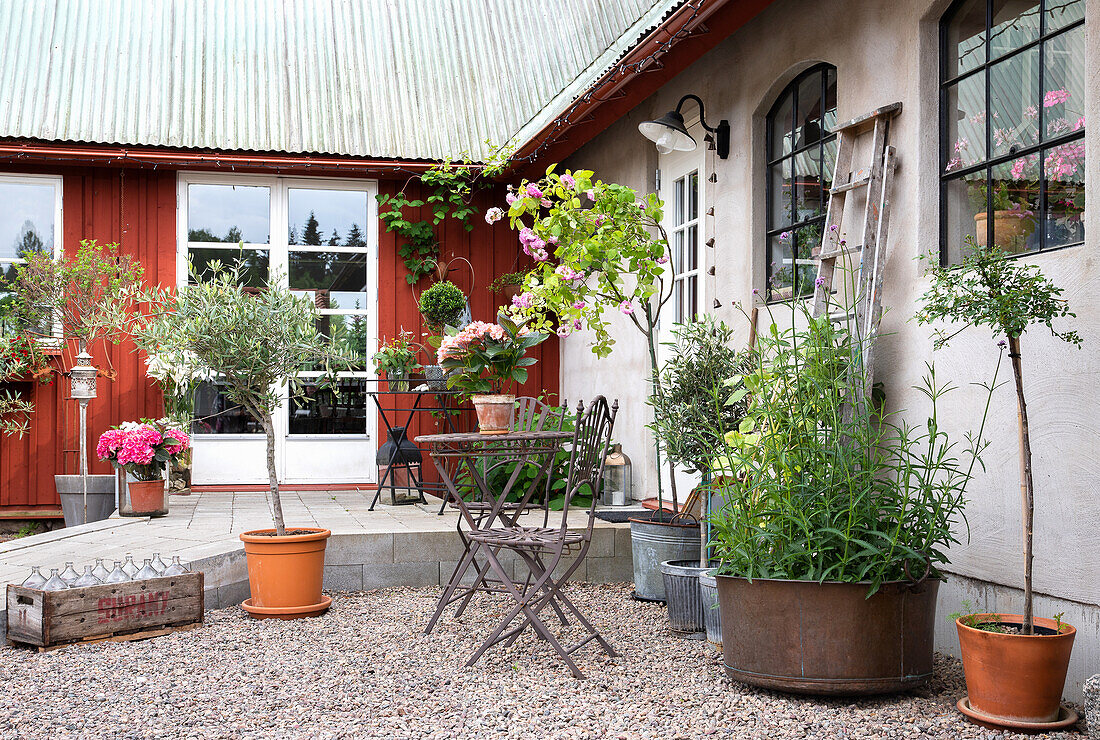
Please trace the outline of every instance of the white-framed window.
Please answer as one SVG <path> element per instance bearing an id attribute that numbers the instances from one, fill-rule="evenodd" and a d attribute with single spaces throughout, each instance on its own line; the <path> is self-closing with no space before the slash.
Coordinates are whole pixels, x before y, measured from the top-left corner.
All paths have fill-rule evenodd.
<path id="1" fill-rule="evenodd" d="M 243 280 L 247 286 L 259 288 L 275 275 L 294 292 L 313 301 L 318 310 L 318 329 L 335 340 L 354 361 L 352 371 L 340 373 L 338 393 L 311 383 L 321 373 L 302 371 L 307 398 L 286 401 L 275 424 L 284 437 L 367 437 L 370 427 L 366 392 L 373 373 L 368 361 L 374 342 L 376 295 L 376 186 L 373 181 L 208 174 L 181 174 L 179 182 L 179 246 L 177 258 L 177 280 L 181 286 L 201 275 L 216 261 L 226 265 L 243 259 Z M 196 392 L 194 432 L 200 435 L 236 436 L 262 434 L 260 422 L 229 402 L 216 383 L 206 383 Z"/>
<path id="2" fill-rule="evenodd" d="M 701 231 L 699 173 L 697 169 L 676 178 L 672 186 L 673 197 L 671 206 L 672 216 L 669 235 L 674 273 L 674 281 L 671 305 L 674 323 L 681 324 L 694 321 L 700 312 L 701 290 L 701 270 L 700 237 Z"/>
<path id="3" fill-rule="evenodd" d="M 9 288 L 19 264 L 23 264 L 30 253 L 58 255 L 62 252 L 62 176 L 0 173 L 0 236 L 0 330 L 7 331 L 11 328 L 6 313 L 14 298 Z"/>

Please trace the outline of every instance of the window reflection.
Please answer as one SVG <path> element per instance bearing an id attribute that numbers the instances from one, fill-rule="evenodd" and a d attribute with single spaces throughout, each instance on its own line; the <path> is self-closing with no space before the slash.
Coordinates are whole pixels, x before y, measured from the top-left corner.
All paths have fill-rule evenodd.
<path id="1" fill-rule="evenodd" d="M 221 386 L 214 382 L 203 382 L 198 385 L 195 392 L 194 420 L 192 426 L 192 434 L 256 434 L 263 433 L 262 423 L 243 408 L 230 400 Z"/>
<path id="2" fill-rule="evenodd" d="M 367 429 L 366 411 L 367 407 L 366 380 L 359 378 L 338 378 L 335 382 L 323 386 L 314 381 L 303 379 L 303 396 L 291 400 L 289 427 L 290 435 L 365 434 Z"/>

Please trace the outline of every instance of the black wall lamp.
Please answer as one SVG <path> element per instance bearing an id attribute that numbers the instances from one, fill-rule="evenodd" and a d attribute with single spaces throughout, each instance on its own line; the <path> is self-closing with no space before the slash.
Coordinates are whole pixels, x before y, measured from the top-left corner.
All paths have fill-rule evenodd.
<path id="1" fill-rule="evenodd" d="M 646 121 L 639 124 L 639 131 L 648 139 L 655 142 L 658 152 L 662 154 L 667 154 L 673 151 L 692 151 L 697 147 L 697 143 L 687 130 L 681 110 L 684 103 L 690 99 L 695 101 L 700 109 L 700 123 L 707 132 L 706 140 L 713 141 L 719 158 L 725 159 L 729 156 L 730 140 L 730 125 L 728 120 L 722 119 L 716 128 L 708 125 L 705 120 L 703 103 L 699 97 L 693 94 L 687 94 L 681 98 L 675 109 L 656 120 Z"/>

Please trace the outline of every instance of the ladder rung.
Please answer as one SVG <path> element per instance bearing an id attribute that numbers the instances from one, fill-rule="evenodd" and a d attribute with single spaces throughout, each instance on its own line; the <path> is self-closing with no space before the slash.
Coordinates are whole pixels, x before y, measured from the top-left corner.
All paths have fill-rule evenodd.
<path id="1" fill-rule="evenodd" d="M 835 322 L 839 320 L 843 320 L 850 321 L 856 317 L 856 311 L 851 311 L 847 312 L 840 312 L 827 314 L 829 322 Z"/>
<path id="2" fill-rule="evenodd" d="M 856 254 L 862 252 L 862 244 L 850 247 L 846 247 L 842 249 L 820 253 L 817 257 L 818 260 L 824 260 L 831 259 L 850 254 Z"/>
<path id="3" fill-rule="evenodd" d="M 850 120 L 837 126 L 833 127 L 832 131 L 837 132 L 846 131 L 850 129 L 864 127 L 873 124 L 874 119 L 881 117 L 892 117 L 899 114 L 902 109 L 902 102 L 897 102 L 874 110 L 869 113 Z"/>
<path id="4" fill-rule="evenodd" d="M 866 186 L 870 181 L 870 176 L 868 175 L 841 185 L 834 186 L 830 190 L 830 195 L 837 195 L 857 188 Z"/>

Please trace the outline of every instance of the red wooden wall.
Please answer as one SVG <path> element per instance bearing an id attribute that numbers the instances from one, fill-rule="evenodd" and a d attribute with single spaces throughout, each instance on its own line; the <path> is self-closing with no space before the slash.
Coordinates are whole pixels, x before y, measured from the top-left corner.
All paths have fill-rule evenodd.
<path id="1" fill-rule="evenodd" d="M 81 239 L 92 238 L 104 243 L 119 242 L 124 253 L 134 255 L 142 264 L 148 281 L 170 286 L 175 280 L 176 228 L 176 171 L 164 169 L 129 169 L 94 167 L 50 167 L 3 164 L 2 170 L 63 175 L 63 244 L 66 250 L 75 249 Z M 22 438 L 0 437 L 0 518 L 58 515 L 60 509 L 53 482 L 54 473 L 78 473 L 76 403 L 67 400 L 68 380 L 60 377 L 51 385 L 33 389 L 36 407 L 29 434 Z M 89 439 L 92 446 L 102 431 L 123 421 L 160 415 L 162 407 L 159 391 L 146 377 L 144 361 L 128 343 L 93 348 L 95 364 L 113 377 L 99 380 L 99 397 L 89 405 Z M 491 322 L 504 297 L 490 293 L 486 287 L 497 275 L 514 270 L 519 252 L 516 236 L 503 221 L 491 226 L 475 216 L 473 231 L 468 232 L 452 221 L 440 226 L 445 256 L 462 256 L 471 261 L 475 278 L 470 302 L 474 318 Z M 415 290 L 405 281 L 405 267 L 396 253 L 396 239 L 379 225 L 379 339 L 393 338 L 402 328 L 419 336 L 424 331 L 416 305 L 419 292 L 430 283 L 425 279 Z M 529 381 L 519 392 L 536 396 L 544 390 L 556 394 L 558 387 L 558 346 L 554 336 L 535 352 L 540 361 L 531 369 Z M 451 279 L 470 294 L 471 273 L 463 262 Z M 439 422 L 421 414 L 422 423 L 409 430 L 410 437 L 433 430 Z M 479 195 L 480 211 L 503 200 L 502 191 Z M 404 179 L 379 182 L 380 191 L 393 193 L 405 183 Z M 109 465 L 95 460 L 94 448 L 89 460 L 93 473 L 111 473 Z M 64 361 L 70 366 L 71 350 Z"/>
<path id="2" fill-rule="evenodd" d="M 174 280 L 176 179 L 174 171 L 94 168 L 23 168 L 41 174 L 60 174 L 63 178 L 63 222 L 60 236 L 66 250 L 76 249 L 81 239 L 98 239 L 101 243 L 120 242 L 122 252 L 135 256 L 144 267 L 147 281 L 168 284 Z M 28 513 L 48 514 L 60 509 L 53 482 L 54 473 L 78 473 L 78 418 L 76 403 L 68 400 L 68 381 L 56 377 L 52 385 L 34 387 L 35 412 L 32 416 L 30 433 L 22 438 L 0 437 L 0 516 L 16 517 Z M 146 377 L 144 363 L 127 342 L 117 346 L 100 344 L 92 349 L 95 365 L 110 376 L 99 378 L 98 397 L 89 404 L 89 439 L 92 446 L 102 431 L 125 420 L 160 415 L 160 393 Z M 110 466 L 95 459 L 94 446 L 89 457 L 91 473 L 112 473 Z M 65 352 L 64 363 L 71 366 L 72 348 Z"/>

